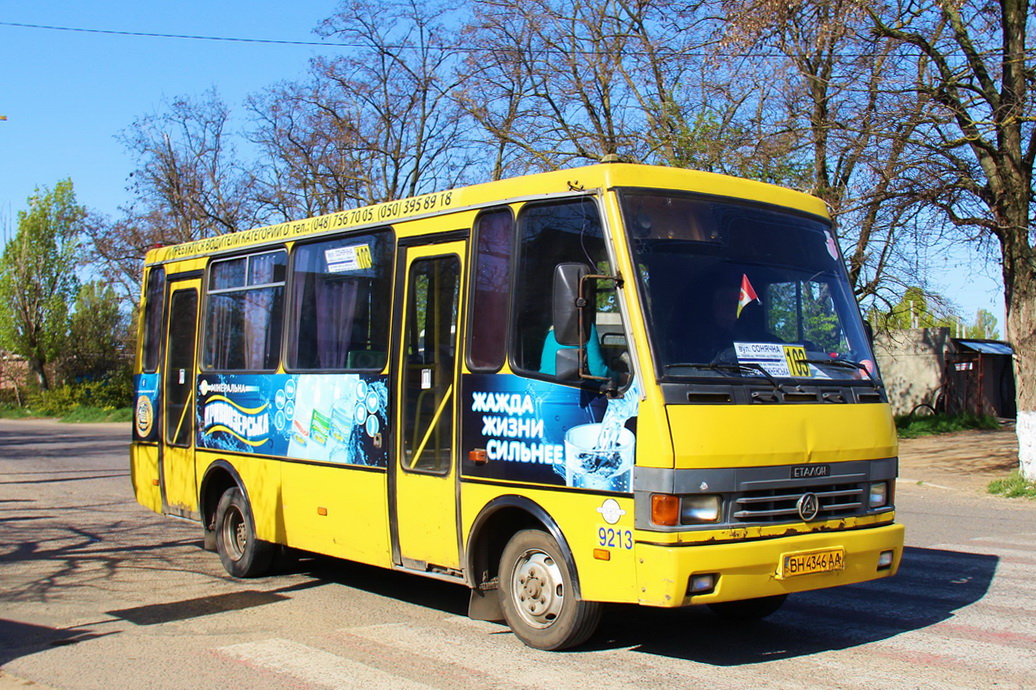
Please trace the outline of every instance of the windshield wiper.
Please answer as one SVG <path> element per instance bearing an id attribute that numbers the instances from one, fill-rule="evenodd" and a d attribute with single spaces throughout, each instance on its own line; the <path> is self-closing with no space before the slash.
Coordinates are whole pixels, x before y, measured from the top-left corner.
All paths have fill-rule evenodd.
<path id="1" fill-rule="evenodd" d="M 724 372 L 730 371 L 731 372 L 743 373 L 748 371 L 759 372 L 779 391 L 783 391 L 782 384 L 763 367 L 757 363 L 714 363 L 676 363 L 663 365 L 665 369 L 678 368 L 698 368 Z"/>
<path id="2" fill-rule="evenodd" d="M 811 364 L 833 366 L 845 368 L 856 369 L 863 371 L 867 376 L 867 380 L 877 389 L 877 383 L 870 371 L 863 363 L 845 359 L 805 359 L 801 361 Z"/>

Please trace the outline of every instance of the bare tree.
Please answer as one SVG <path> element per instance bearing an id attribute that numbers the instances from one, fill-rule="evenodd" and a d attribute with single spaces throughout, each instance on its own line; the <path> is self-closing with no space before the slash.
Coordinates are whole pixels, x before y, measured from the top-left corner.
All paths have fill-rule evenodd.
<path id="1" fill-rule="evenodd" d="M 137 297 L 140 265 L 147 250 L 155 246 L 185 242 L 251 227 L 256 221 L 250 188 L 250 178 L 240 166 L 228 127 L 229 110 L 213 90 L 198 99 L 178 98 L 170 102 L 163 111 L 139 118 L 118 137 L 137 160 L 137 167 L 130 175 L 128 189 L 132 196 L 131 204 L 120 209 L 122 215 L 116 220 L 97 216 L 88 224 L 86 232 L 96 251 L 99 268 L 106 277 L 118 284 L 131 300 Z"/>
<path id="2" fill-rule="evenodd" d="M 904 172 L 914 165 L 908 143 L 916 132 L 927 98 L 912 91 L 893 93 L 891 85 L 910 84 L 910 75 L 901 73 L 900 48 L 873 37 L 868 16 L 859 0 L 828 0 L 803 4 L 780 3 L 773 0 L 728 0 L 724 5 L 726 19 L 723 46 L 745 51 L 794 96 L 785 100 L 785 116 L 774 121 L 794 129 L 801 161 L 809 172 L 804 189 L 828 202 L 846 252 L 850 281 L 859 300 L 895 305 L 900 290 L 918 278 L 909 250 L 912 245 L 905 236 L 916 219 L 909 198 L 903 195 Z"/>
<path id="3" fill-rule="evenodd" d="M 463 110 L 473 119 L 482 135 L 473 134 L 477 144 L 493 152 L 490 175 L 494 180 L 543 168 L 542 164 L 537 166 L 538 151 L 531 144 L 527 129 L 522 125 L 534 119 L 534 78 L 530 72 L 527 58 L 534 35 L 532 27 L 520 17 L 504 12 L 494 12 L 490 6 L 474 3 L 474 18 L 463 30 L 469 49 L 459 86 L 452 95 Z"/>
<path id="4" fill-rule="evenodd" d="M 342 125 L 354 169 L 362 174 L 357 193 L 363 202 L 372 203 L 403 197 L 457 184 L 463 177 L 468 160 L 463 135 L 466 120 L 448 94 L 457 86 L 455 64 L 459 61 L 454 32 L 442 22 L 450 13 L 446 3 L 409 0 L 347 0 L 321 25 L 320 33 L 352 46 L 339 58 L 314 60 L 311 69 L 314 79 L 322 84 L 324 117 Z"/>
<path id="5" fill-rule="evenodd" d="M 1020 467 L 1025 477 L 1036 480 L 1036 256 L 1034 222 L 1036 211 L 1033 172 L 1036 151 L 1036 54 L 1027 42 L 1036 32 L 1036 21 L 1028 0 L 940 0 L 922 7 L 912 3 L 879 5 L 869 11 L 877 34 L 895 44 L 912 49 L 921 79 L 916 91 L 932 101 L 915 142 L 927 157 L 928 165 L 916 169 L 918 200 L 968 236 L 984 235 L 999 243 L 1007 312 L 1006 333 L 1014 348 Z"/>
<path id="6" fill-rule="evenodd" d="M 498 168 L 506 158 L 514 172 L 555 169 L 582 162 L 595 162 L 605 155 L 616 154 L 628 161 L 642 158 L 634 135 L 630 95 L 619 68 L 629 48 L 629 37 L 615 1 L 562 3 L 555 0 L 475 0 L 475 14 L 466 31 L 476 50 L 469 55 L 464 89 L 460 94 L 461 101 L 483 128 L 497 150 Z"/>
<path id="7" fill-rule="evenodd" d="M 687 5 L 654 0 L 610 0 L 603 2 L 474 0 L 475 13 L 465 32 L 474 48 L 467 60 L 467 74 L 458 98 L 483 130 L 485 144 L 493 147 L 495 176 L 556 168 L 596 161 L 603 155 L 616 154 L 620 159 L 743 175 L 784 183 L 799 177 L 789 152 L 793 150 L 790 129 L 772 126 L 773 100 L 783 97 L 779 90 L 735 61 L 716 55 L 716 38 L 721 32 L 721 18 L 707 14 L 702 4 Z"/>
<path id="8" fill-rule="evenodd" d="M 255 190 L 257 204 L 272 217 L 285 220 L 321 215 L 366 202 L 368 174 L 363 165 L 365 158 L 357 125 L 357 114 L 350 98 L 335 82 L 314 75 L 308 82 L 280 84 L 247 100 L 255 125 L 250 138 L 259 148 L 261 156 L 255 167 Z"/>
<path id="9" fill-rule="evenodd" d="M 209 91 L 199 99 L 181 98 L 173 100 L 164 112 L 139 118 L 118 137 L 127 148 L 138 157 L 138 167 L 131 175 L 130 189 L 135 199 L 131 212 L 146 219 L 157 211 L 165 218 L 162 240 L 182 242 L 247 228 L 254 223 L 247 178 L 236 156 L 236 149 L 228 129 L 229 110 L 215 91 Z"/>

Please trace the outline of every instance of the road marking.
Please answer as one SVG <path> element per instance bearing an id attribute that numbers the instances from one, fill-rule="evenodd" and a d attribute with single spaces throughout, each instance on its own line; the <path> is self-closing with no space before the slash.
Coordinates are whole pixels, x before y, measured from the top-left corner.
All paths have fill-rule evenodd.
<path id="1" fill-rule="evenodd" d="M 288 640 L 274 638 L 265 640 L 222 647 L 216 652 L 243 661 L 250 665 L 289 675 L 299 681 L 318 686 L 333 688 L 362 688 L 383 687 L 421 689 L 433 687 L 380 669 L 365 663 L 349 659 L 327 651 Z"/>
<path id="2" fill-rule="evenodd" d="M 490 688 L 707 686 L 714 687 L 782 687 L 790 680 L 808 678 L 807 686 L 858 688 L 921 684 L 949 688 L 980 687 L 994 675 L 1006 685 L 1026 686 L 1036 674 L 1036 627 L 1031 616 L 1036 599 L 1026 579 L 1032 568 L 1036 537 L 1017 536 L 1001 543 L 977 540 L 909 550 L 901 577 L 797 595 L 773 618 L 738 635 L 720 624 L 715 641 L 708 635 L 714 620 L 704 612 L 688 612 L 685 620 L 673 615 L 668 635 L 658 636 L 648 630 L 642 639 L 617 635 L 618 646 L 607 637 L 609 626 L 587 648 L 573 654 L 548 654 L 525 647 L 503 626 L 452 615 L 425 617 L 420 620 L 345 627 L 327 631 L 318 648 L 274 639 L 222 648 L 221 653 L 256 667 L 285 674 L 298 684 L 320 687 L 434 687 L 461 690 Z M 660 668 L 652 656 L 670 656 L 670 662 Z"/>
<path id="3" fill-rule="evenodd" d="M 505 627 L 489 623 L 472 626 L 457 626 L 462 617 L 448 616 L 433 624 L 394 623 L 339 630 L 343 638 L 360 637 L 387 646 L 395 646 L 413 656 L 430 660 L 442 667 L 481 675 L 481 687 L 506 688 L 555 688 L 668 687 L 677 677 L 683 685 L 719 688 L 765 687 L 768 672 L 744 668 L 738 669 L 738 681 L 729 680 L 713 666 L 704 664 L 685 666 L 675 675 L 668 669 L 659 669 L 626 647 L 573 653 L 540 651 L 526 646 Z M 487 644 L 489 637 L 507 640 L 507 645 Z M 449 683 L 439 687 L 457 687 Z"/>

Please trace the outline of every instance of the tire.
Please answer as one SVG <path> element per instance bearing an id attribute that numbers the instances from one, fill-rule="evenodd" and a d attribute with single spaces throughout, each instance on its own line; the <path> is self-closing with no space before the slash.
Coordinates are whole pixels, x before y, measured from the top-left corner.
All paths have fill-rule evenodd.
<path id="1" fill-rule="evenodd" d="M 936 409 L 932 405 L 925 403 L 920 403 L 914 407 L 910 413 L 909 417 L 928 417 L 936 414 Z"/>
<path id="2" fill-rule="evenodd" d="M 542 530 L 523 530 L 514 535 L 503 550 L 500 563 L 500 596 L 504 618 L 517 637 L 530 647 L 545 650 L 559 650 L 579 645 L 591 636 L 600 622 L 602 607 L 600 603 L 579 600 L 574 593 L 574 568 L 564 557 L 555 539 Z"/>
<path id="3" fill-rule="evenodd" d="M 230 575 L 239 578 L 249 578 L 262 576 L 268 572 L 274 555 L 274 545 L 257 539 L 254 521 L 248 502 L 240 488 L 234 487 L 225 491 L 219 501 L 216 513 L 215 528 L 216 548 L 223 566 Z"/>
<path id="4" fill-rule="evenodd" d="M 709 608 L 718 616 L 727 620 L 741 622 L 760 620 L 774 613 L 779 610 L 787 598 L 787 594 L 736 601 L 709 604 Z"/>

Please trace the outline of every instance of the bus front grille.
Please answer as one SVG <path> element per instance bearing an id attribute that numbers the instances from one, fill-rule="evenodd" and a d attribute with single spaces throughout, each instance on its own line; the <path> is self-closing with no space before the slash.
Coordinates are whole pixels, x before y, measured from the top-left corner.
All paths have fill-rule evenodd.
<path id="1" fill-rule="evenodd" d="M 798 505 L 803 495 L 811 493 L 818 497 L 819 509 L 816 520 L 822 520 L 857 515 L 863 513 L 865 492 L 862 484 L 853 483 L 816 486 L 778 488 L 744 491 L 735 501 L 733 516 L 734 520 L 740 522 L 786 522 L 801 521 Z"/>

